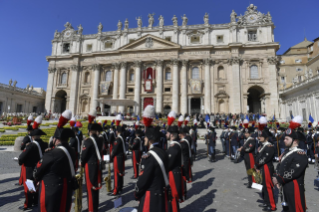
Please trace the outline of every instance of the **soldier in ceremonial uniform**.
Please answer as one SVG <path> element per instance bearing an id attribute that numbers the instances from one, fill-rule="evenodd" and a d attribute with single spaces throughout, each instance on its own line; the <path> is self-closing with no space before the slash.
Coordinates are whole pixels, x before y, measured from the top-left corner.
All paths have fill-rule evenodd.
<path id="1" fill-rule="evenodd" d="M 89 124 L 88 128 L 89 130 L 89 136 L 83 143 L 82 147 L 81 162 L 81 166 L 85 168 L 85 175 L 87 191 L 88 205 L 88 212 L 94 212 L 98 211 L 99 201 L 99 191 L 102 187 L 102 162 L 101 153 L 103 149 L 103 144 L 101 140 L 98 135 L 102 130 L 101 125 L 95 123 L 93 124 Z M 95 114 L 91 116 L 91 121 L 89 117 L 89 123 L 91 123 L 95 117 Z"/>
<path id="2" fill-rule="evenodd" d="M 275 133 L 276 141 L 278 143 L 276 143 L 279 148 L 279 156 L 278 153 L 278 149 L 276 153 L 275 151 L 276 156 L 276 158 L 275 156 L 276 161 L 280 161 L 279 160 L 280 155 L 284 153 L 285 147 L 284 138 L 285 140 L 285 132 L 284 134 L 285 128 L 281 127 L 279 127 L 279 130 L 278 128 L 276 135 Z"/>
<path id="3" fill-rule="evenodd" d="M 312 144 L 311 151 L 315 152 L 315 147 L 318 145 L 319 141 L 319 127 L 317 126 L 316 125 L 315 131 L 312 135 L 313 142 Z M 315 161 L 316 160 L 312 159 L 311 163 L 315 163 Z"/>
<path id="4" fill-rule="evenodd" d="M 113 162 L 114 182 L 114 188 L 112 192 L 107 195 L 113 196 L 121 194 L 123 186 L 124 181 L 123 180 L 125 172 L 125 165 L 126 153 L 124 137 L 125 130 L 123 126 L 117 126 L 117 136 L 113 144 L 113 148 L 111 154 L 111 158 Z"/>
<path id="5" fill-rule="evenodd" d="M 212 162 L 216 162 L 215 156 L 216 154 L 216 149 L 215 151 L 216 144 L 216 140 L 217 138 L 215 130 L 213 127 L 210 127 L 208 131 L 208 134 L 206 134 L 205 139 L 209 147 L 209 160 Z"/>
<path id="6" fill-rule="evenodd" d="M 32 140 L 30 135 L 33 129 L 31 125 L 31 123 L 33 120 L 33 118 L 31 114 L 28 118 L 27 123 L 27 134 L 24 138 L 21 144 L 21 150 L 22 152 L 25 148 L 27 143 L 31 142 Z"/>
<path id="7" fill-rule="evenodd" d="M 176 126 L 170 126 L 168 129 L 166 136 L 169 141 L 169 146 L 167 152 L 169 159 L 168 167 L 169 177 L 169 182 L 172 192 L 172 200 L 169 204 L 169 211 L 172 212 L 179 212 L 180 210 L 179 203 L 184 201 L 184 196 L 182 177 L 182 153 L 182 149 L 181 145 L 178 141 L 178 127 Z"/>
<path id="8" fill-rule="evenodd" d="M 43 212 L 69 212 L 71 208 L 73 191 L 75 190 L 74 185 L 74 180 L 76 156 L 76 150 L 68 145 L 68 141 L 69 137 L 75 137 L 74 132 L 70 129 L 57 128 L 54 135 L 53 148 L 48 150 L 43 156 L 43 157 L 38 163 L 35 169 L 33 174 L 35 179 L 40 183 L 39 192 L 40 196 L 39 201 L 38 211 Z M 68 161 L 70 156 L 71 161 L 72 162 Z"/>
<path id="9" fill-rule="evenodd" d="M 238 137 L 239 141 L 238 145 L 239 143 L 239 147 L 242 147 L 245 141 L 245 132 L 242 126 L 242 124 L 240 124 L 238 132 Z"/>
<path id="10" fill-rule="evenodd" d="M 75 159 L 76 157 L 75 166 L 75 171 L 79 170 L 78 169 L 78 166 L 81 152 L 81 148 L 82 142 L 79 137 L 78 134 L 79 129 L 77 127 L 73 127 L 72 129 L 74 134 L 75 135 L 70 138 L 69 146 L 70 145 L 75 151 L 75 156 L 76 154 Z"/>
<path id="11" fill-rule="evenodd" d="M 18 159 L 19 165 L 23 165 L 22 172 L 22 180 L 24 187 L 24 191 L 26 199 L 24 205 L 25 206 L 19 207 L 19 209 L 24 210 L 28 210 L 32 208 L 32 206 L 36 206 L 38 203 L 38 191 L 29 191 L 29 190 L 26 184 L 26 180 L 33 180 L 34 182 L 33 171 L 35 167 L 38 162 L 42 157 L 45 150 L 48 146 L 46 142 L 45 144 L 40 137 L 42 135 L 46 135 L 42 130 L 38 129 L 34 129 L 31 133 L 32 141 L 27 144 L 26 147 L 20 155 Z M 36 128 L 38 127 L 33 127 Z"/>
<path id="12" fill-rule="evenodd" d="M 254 168 L 255 162 L 255 158 L 254 160 L 255 154 L 255 141 L 251 136 L 251 135 L 254 131 L 254 127 L 250 127 L 246 126 L 248 127 L 244 129 L 245 134 L 244 134 L 246 139 L 242 147 L 237 150 L 240 151 L 242 157 L 244 158 L 246 170 L 248 170 Z M 255 180 L 253 176 L 252 175 L 248 175 L 248 181 L 247 188 L 251 188 L 251 186 L 254 181 L 255 184 Z"/>
<path id="13" fill-rule="evenodd" d="M 306 143 L 309 151 L 307 151 L 308 157 L 308 161 L 309 163 L 313 163 L 315 162 L 314 149 L 313 141 L 312 136 L 313 133 L 311 132 L 313 131 L 312 129 L 312 125 L 311 121 L 308 125 L 308 129 L 306 137 Z"/>
<path id="14" fill-rule="evenodd" d="M 136 137 L 133 139 L 132 144 L 130 147 L 130 148 L 132 151 L 132 158 L 134 174 L 133 179 L 134 179 L 138 178 L 139 174 L 139 167 L 140 159 L 142 154 L 143 148 L 143 143 L 140 137 L 142 132 L 140 131 L 142 130 L 136 129 L 138 130 L 134 131 Z"/>
<path id="15" fill-rule="evenodd" d="M 165 176 L 167 181 L 168 163 L 168 157 L 167 153 L 163 150 L 159 144 L 159 140 L 161 136 L 161 132 L 160 132 L 158 127 L 150 127 L 146 129 L 145 144 L 149 146 L 150 151 L 142 156 L 141 161 L 140 171 L 139 178 L 136 184 L 134 195 L 135 199 L 139 201 L 138 212 L 168 212 L 168 197 L 167 186 L 165 180 Z M 156 156 L 152 155 L 156 153 Z"/>
<path id="16" fill-rule="evenodd" d="M 278 164 L 276 169 L 276 173 L 273 178 L 273 184 L 278 186 L 278 187 L 282 186 L 283 190 L 284 197 L 284 201 L 288 203 L 289 212 L 306 212 L 305 192 L 304 181 L 305 171 L 308 165 L 308 162 L 306 154 L 303 150 L 298 148 L 299 139 L 304 139 L 304 137 L 301 133 L 295 132 L 291 127 L 286 130 L 284 142 L 287 149 L 284 153 L 279 164 Z"/>
<path id="17" fill-rule="evenodd" d="M 263 207 L 264 207 L 263 211 L 272 211 L 276 210 L 276 205 L 274 197 L 272 178 L 274 172 L 274 168 L 272 160 L 274 156 L 275 152 L 274 151 L 274 146 L 267 140 L 271 135 L 268 128 L 264 128 L 259 136 L 259 138 L 261 145 L 258 149 L 258 151 L 255 160 L 255 167 L 259 173 L 259 171 L 260 171 L 262 175 L 262 195 L 264 202 L 264 203 L 258 206 Z"/>

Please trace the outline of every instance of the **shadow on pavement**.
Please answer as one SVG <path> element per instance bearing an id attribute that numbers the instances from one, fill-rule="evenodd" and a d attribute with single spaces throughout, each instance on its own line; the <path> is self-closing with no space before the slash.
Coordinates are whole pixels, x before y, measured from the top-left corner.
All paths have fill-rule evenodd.
<path id="1" fill-rule="evenodd" d="M 212 204 L 215 197 L 216 189 L 214 189 L 212 190 L 203 196 L 202 196 L 198 198 L 194 201 L 189 203 L 186 207 L 182 208 L 181 211 L 205 211 L 205 208 Z M 210 212 L 216 211 L 216 209 L 208 209 L 207 212 L 209 211 Z M 195 209 L 194 210 L 194 205 L 197 208 Z M 213 180 L 213 178 L 212 178 L 208 180 Z"/>
<path id="2" fill-rule="evenodd" d="M 15 183 L 18 183 L 19 177 L 11 177 L 13 178 L 9 178 L 2 180 L 0 180 L 0 184 L 5 183 L 11 181 L 18 181 Z"/>
<path id="3" fill-rule="evenodd" d="M 187 192 L 187 199 L 191 198 L 191 197 L 200 193 L 205 189 L 202 188 L 208 188 L 212 185 L 215 178 L 210 178 L 205 181 L 202 181 L 193 183 L 191 189 L 190 188 Z"/>
<path id="4" fill-rule="evenodd" d="M 205 170 L 202 171 L 196 172 L 195 171 L 195 175 L 193 177 L 193 182 L 195 182 L 206 175 L 212 172 L 213 170 L 213 168 Z"/>

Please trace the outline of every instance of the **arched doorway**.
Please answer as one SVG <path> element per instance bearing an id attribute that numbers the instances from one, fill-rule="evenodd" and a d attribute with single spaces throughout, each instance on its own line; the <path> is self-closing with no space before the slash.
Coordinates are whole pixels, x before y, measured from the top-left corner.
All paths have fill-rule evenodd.
<path id="1" fill-rule="evenodd" d="M 165 106 L 164 107 L 163 112 L 166 116 L 171 110 L 171 107 L 167 105 Z"/>
<path id="2" fill-rule="evenodd" d="M 201 99 L 199 98 L 191 98 L 191 114 L 195 114 L 199 113 L 197 114 L 201 113 Z"/>
<path id="3" fill-rule="evenodd" d="M 247 104 L 249 107 L 249 112 L 254 113 L 261 113 L 265 111 L 262 111 L 261 98 L 263 97 L 264 93 L 264 89 L 258 86 L 254 86 L 248 89 L 248 95 Z"/>
<path id="4" fill-rule="evenodd" d="M 55 96 L 55 103 L 54 112 L 59 113 L 61 113 L 66 110 L 66 101 L 67 93 L 63 90 L 61 90 L 57 92 Z"/>
<path id="5" fill-rule="evenodd" d="M 224 100 L 222 98 L 220 101 L 219 99 L 218 106 L 218 112 L 221 113 L 226 113 L 226 105 Z"/>

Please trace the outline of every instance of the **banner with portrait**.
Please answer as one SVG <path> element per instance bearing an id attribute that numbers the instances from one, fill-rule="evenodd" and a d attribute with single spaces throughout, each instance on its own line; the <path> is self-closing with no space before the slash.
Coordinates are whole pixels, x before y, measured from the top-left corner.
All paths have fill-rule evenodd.
<path id="1" fill-rule="evenodd" d="M 109 91 L 109 88 L 111 84 L 111 82 L 105 81 L 104 81 L 100 83 L 100 94 L 103 95 L 108 95 Z"/>

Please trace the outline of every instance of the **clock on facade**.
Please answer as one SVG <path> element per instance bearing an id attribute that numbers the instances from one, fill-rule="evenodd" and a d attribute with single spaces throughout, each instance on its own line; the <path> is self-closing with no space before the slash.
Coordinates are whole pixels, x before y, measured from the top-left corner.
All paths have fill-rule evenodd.
<path id="1" fill-rule="evenodd" d="M 66 31 L 64 35 L 66 37 L 70 37 L 71 35 L 71 31 Z"/>
<path id="2" fill-rule="evenodd" d="M 247 16 L 247 22 L 252 23 L 253 23 L 257 21 L 257 15 L 256 14 L 252 14 L 252 15 Z"/>

